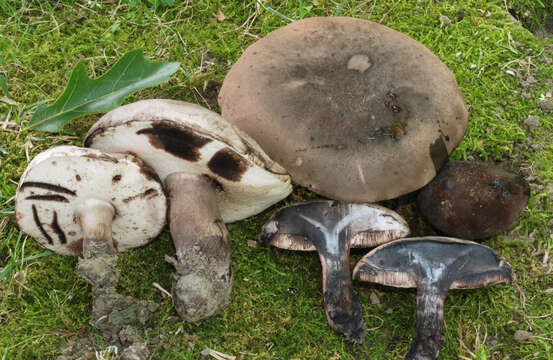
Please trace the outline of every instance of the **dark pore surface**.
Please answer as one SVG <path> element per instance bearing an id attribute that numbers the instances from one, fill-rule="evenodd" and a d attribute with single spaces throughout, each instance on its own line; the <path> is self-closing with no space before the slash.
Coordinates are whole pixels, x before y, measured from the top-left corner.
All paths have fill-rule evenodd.
<path id="1" fill-rule="evenodd" d="M 360 202 L 370 202 L 393 198 L 419 188 L 429 182 L 461 139 L 466 129 L 467 113 L 455 79 L 447 67 L 423 45 L 408 37 L 376 23 L 357 19 L 334 17 L 330 18 L 311 18 L 295 22 L 271 33 L 248 48 L 229 73 L 222 87 L 219 99 L 223 116 L 240 127 L 256 140 L 272 159 L 286 168 L 296 182 L 333 199 Z"/>
<path id="2" fill-rule="evenodd" d="M 417 199 L 419 209 L 432 226 L 447 235 L 467 239 L 482 239 L 507 230 L 514 224 L 527 204 L 529 196 L 529 188 L 522 178 L 516 175 L 483 163 L 453 162 L 447 164 L 433 181 L 420 192 Z"/>
<path id="3" fill-rule="evenodd" d="M 389 286 L 415 287 L 419 284 L 433 284 L 445 294 L 450 287 L 461 288 L 476 288 L 499 282 L 507 282 L 512 280 L 512 270 L 502 257 L 489 248 L 472 242 L 458 241 L 437 237 L 428 237 L 426 238 L 413 238 L 406 241 L 399 240 L 377 249 L 363 258 L 355 269 L 355 275 L 357 279 L 362 279 L 365 273 L 369 278 L 367 280 Z M 415 283 L 408 282 L 398 275 L 405 272 Z"/>

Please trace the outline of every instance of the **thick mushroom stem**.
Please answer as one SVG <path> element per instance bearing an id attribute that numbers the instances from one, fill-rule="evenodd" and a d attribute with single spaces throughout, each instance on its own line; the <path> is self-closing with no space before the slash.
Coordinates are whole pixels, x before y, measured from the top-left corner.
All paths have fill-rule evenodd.
<path id="1" fill-rule="evenodd" d="M 365 335 L 366 331 L 363 320 L 362 307 L 357 297 L 353 291 L 349 263 L 348 251 L 341 252 L 341 256 L 334 256 L 319 252 L 322 267 L 323 283 L 323 291 L 324 301 L 327 319 L 331 327 L 345 335 L 354 342 L 361 343 Z"/>
<path id="2" fill-rule="evenodd" d="M 112 221 L 115 214 L 115 210 L 111 204 L 105 201 L 96 199 L 86 199 L 76 212 L 83 232 L 82 251 L 83 259 L 79 259 L 79 262 L 77 270 L 78 274 L 93 285 L 93 294 L 97 295 L 102 293 L 109 287 L 115 286 L 119 277 L 119 272 L 116 267 L 117 256 L 113 245 L 112 234 Z"/>
<path id="3" fill-rule="evenodd" d="M 232 287 L 231 254 L 229 236 L 220 214 L 216 199 L 216 184 L 207 177 L 182 173 L 174 173 L 167 176 L 165 182 L 170 201 L 169 216 L 170 229 L 176 250 L 177 260 L 171 260 L 176 269 L 176 275 L 174 276 L 172 292 L 174 306 L 179 314 L 184 320 L 193 322 L 204 319 L 222 310 L 228 303 Z"/>
<path id="4" fill-rule="evenodd" d="M 444 303 L 447 296 L 447 291 L 440 291 L 437 287 L 430 284 L 419 284 L 417 291 L 417 308 L 416 331 L 416 336 L 412 343 L 408 352 L 405 356 L 403 360 L 433 360 L 437 359 L 442 345 L 444 341 L 444 337 L 442 333 L 443 323 L 443 315 Z"/>

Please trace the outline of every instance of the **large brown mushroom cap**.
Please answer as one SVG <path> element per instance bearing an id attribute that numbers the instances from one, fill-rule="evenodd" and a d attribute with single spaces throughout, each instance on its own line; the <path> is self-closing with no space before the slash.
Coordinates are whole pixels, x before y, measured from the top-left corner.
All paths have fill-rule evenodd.
<path id="1" fill-rule="evenodd" d="M 456 81 L 449 69 L 423 45 L 405 35 L 370 21 L 343 17 L 305 19 L 290 24 L 269 34 L 249 47 L 229 72 L 223 84 L 219 97 L 223 115 L 255 139 L 271 158 L 288 170 L 294 180 L 313 191 L 335 199 L 359 202 L 371 202 L 393 198 L 420 188 L 431 180 L 463 136 L 467 125 L 467 111 Z"/>

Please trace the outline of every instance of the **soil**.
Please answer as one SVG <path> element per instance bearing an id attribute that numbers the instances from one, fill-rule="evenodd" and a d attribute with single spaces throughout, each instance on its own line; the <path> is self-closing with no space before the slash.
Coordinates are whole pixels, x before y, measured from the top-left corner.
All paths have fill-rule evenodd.
<path id="1" fill-rule="evenodd" d="M 116 292 L 115 287 L 119 278 L 119 272 L 116 266 L 116 254 L 99 252 L 85 259 L 80 258 L 77 269 L 77 273 L 91 284 L 94 298 L 90 325 L 101 331 L 103 347 L 113 349 L 113 355 L 120 360 L 144 360 L 148 358 L 150 353 L 143 336 L 151 327 L 151 321 L 154 313 L 158 311 L 160 306 L 156 303 L 151 301 L 137 300 L 129 296 L 124 296 Z M 89 332 L 87 336 L 69 342 L 57 360 L 81 360 L 96 359 L 97 348 L 93 344 L 99 341 L 93 341 L 93 333 Z"/>

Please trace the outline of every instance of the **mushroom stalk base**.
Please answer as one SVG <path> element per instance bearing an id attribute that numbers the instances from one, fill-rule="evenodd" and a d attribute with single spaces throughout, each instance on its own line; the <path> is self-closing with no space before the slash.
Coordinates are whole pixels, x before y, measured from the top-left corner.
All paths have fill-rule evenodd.
<path id="1" fill-rule="evenodd" d="M 98 295 L 104 293 L 106 289 L 115 286 L 119 277 L 119 272 L 116 267 L 117 256 L 113 245 L 111 225 L 115 212 L 113 206 L 105 201 L 93 199 L 88 199 L 84 203 L 77 211 L 76 215 L 79 219 L 83 233 L 83 258 L 79 260 L 77 271 L 78 274 L 93 285 L 93 294 Z"/>
<path id="2" fill-rule="evenodd" d="M 112 220 L 115 214 L 113 206 L 105 201 L 89 199 L 78 209 L 77 213 L 83 233 L 83 258 L 79 258 L 77 274 L 92 284 L 93 304 L 91 324 L 106 334 L 118 331 L 125 326 L 134 326 L 143 327 L 150 322 L 153 314 L 160 307 L 156 304 L 148 301 L 138 301 L 130 297 L 126 297 L 116 292 L 115 288 L 120 274 L 117 268 L 117 256 L 112 237 Z"/>
<path id="3" fill-rule="evenodd" d="M 169 259 L 176 269 L 172 290 L 173 303 L 178 313 L 184 320 L 193 322 L 207 318 L 222 310 L 228 303 L 232 287 L 233 276 L 231 266 L 231 253 L 229 236 L 220 214 L 216 199 L 216 191 L 215 184 L 207 178 L 202 176 L 179 173 L 173 173 L 166 178 L 165 182 L 170 201 L 169 216 L 170 229 L 176 250 L 177 260 Z"/>
<path id="4" fill-rule="evenodd" d="M 327 319 L 332 328 L 342 333 L 349 339 L 357 343 L 361 343 L 366 335 L 366 329 L 363 320 L 362 306 L 353 290 L 349 264 L 349 248 L 339 256 L 319 252 L 323 274 L 323 292 L 325 308 Z"/>
<path id="5" fill-rule="evenodd" d="M 417 295 L 417 308 L 416 331 L 416 336 L 403 360 L 433 360 L 437 359 L 444 340 L 442 332 L 443 328 L 443 315 L 444 303 L 447 296 L 447 291 L 442 292 L 430 285 L 419 285 Z"/>

